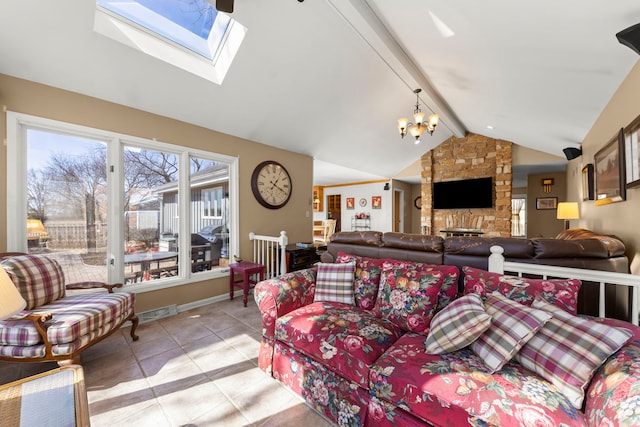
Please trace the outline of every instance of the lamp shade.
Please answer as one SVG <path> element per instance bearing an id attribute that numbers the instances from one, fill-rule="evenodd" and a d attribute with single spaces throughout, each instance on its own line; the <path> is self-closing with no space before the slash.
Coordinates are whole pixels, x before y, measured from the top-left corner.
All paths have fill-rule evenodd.
<path id="1" fill-rule="evenodd" d="M 579 219 L 579 208 L 577 202 L 560 202 L 557 206 L 557 219 Z"/>
<path id="2" fill-rule="evenodd" d="M 5 268 L 0 267 L 0 320 L 5 319 L 15 314 L 26 307 L 26 302 L 22 297 L 18 290 L 4 269 Z"/>

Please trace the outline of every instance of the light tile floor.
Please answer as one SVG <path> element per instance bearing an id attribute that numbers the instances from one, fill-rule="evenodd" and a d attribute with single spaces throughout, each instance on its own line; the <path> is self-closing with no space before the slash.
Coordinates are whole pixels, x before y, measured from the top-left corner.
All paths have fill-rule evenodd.
<path id="1" fill-rule="evenodd" d="M 260 314 L 251 297 L 248 308 L 243 307 L 241 298 L 231 301 L 223 301 L 184 312 L 172 317 L 140 325 L 137 331 L 140 339 L 134 343 L 129 336 L 129 328 L 124 328 L 83 353 L 82 357 L 92 426 L 185 427 L 220 426 L 291 426 L 320 427 L 333 425 L 307 406 L 303 400 L 276 382 L 257 367 L 257 357 L 260 339 Z M 0 383 L 4 383 L 36 373 L 55 368 L 57 364 L 21 364 L 0 362 Z"/>

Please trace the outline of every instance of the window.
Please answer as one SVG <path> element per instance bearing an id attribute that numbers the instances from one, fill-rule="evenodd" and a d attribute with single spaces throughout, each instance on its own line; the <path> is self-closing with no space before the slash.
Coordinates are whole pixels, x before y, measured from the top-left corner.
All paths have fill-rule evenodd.
<path id="1" fill-rule="evenodd" d="M 8 251 L 45 252 L 61 260 L 69 281 L 94 280 L 123 283 L 131 290 L 148 290 L 185 283 L 195 274 L 215 277 L 225 275 L 222 260 L 237 243 L 236 199 L 237 158 L 225 156 L 16 113 L 8 112 L 7 117 L 8 180 L 17 184 L 8 187 Z M 178 218 L 191 218 L 191 221 L 179 221 Z"/>
<path id="2" fill-rule="evenodd" d="M 217 187 L 215 188 L 202 190 L 202 200 L 203 218 L 212 219 L 218 219 L 222 218 L 223 206 L 223 191 L 222 187 Z"/>
<path id="3" fill-rule="evenodd" d="M 511 223 L 511 233 L 512 237 L 526 237 L 526 196 L 522 195 L 514 195 L 511 201 L 512 214 Z"/>
<path id="4" fill-rule="evenodd" d="M 221 84 L 244 38 L 246 29 L 227 15 L 219 12 L 206 0 L 96 0 L 94 31 L 137 50 L 216 83 Z"/>

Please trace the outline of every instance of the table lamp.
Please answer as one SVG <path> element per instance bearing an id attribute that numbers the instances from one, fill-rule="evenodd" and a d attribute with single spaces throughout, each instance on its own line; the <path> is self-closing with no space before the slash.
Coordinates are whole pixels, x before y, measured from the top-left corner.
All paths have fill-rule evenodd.
<path id="1" fill-rule="evenodd" d="M 571 219 L 579 219 L 579 208 L 577 202 L 560 202 L 557 206 L 557 219 L 561 219 L 565 220 L 565 230 L 569 229 Z"/>
<path id="2" fill-rule="evenodd" d="M 15 314 L 26 307 L 26 302 L 23 298 L 14 284 L 4 269 L 5 268 L 0 267 L 0 320 L 3 320 Z"/>

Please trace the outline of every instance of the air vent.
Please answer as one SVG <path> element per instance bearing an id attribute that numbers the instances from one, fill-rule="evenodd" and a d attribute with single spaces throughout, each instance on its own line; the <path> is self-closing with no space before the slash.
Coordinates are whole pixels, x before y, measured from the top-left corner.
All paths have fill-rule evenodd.
<path id="1" fill-rule="evenodd" d="M 138 313 L 139 321 L 142 324 L 164 318 L 172 316 L 178 313 L 177 306 L 176 304 L 140 313 Z"/>

